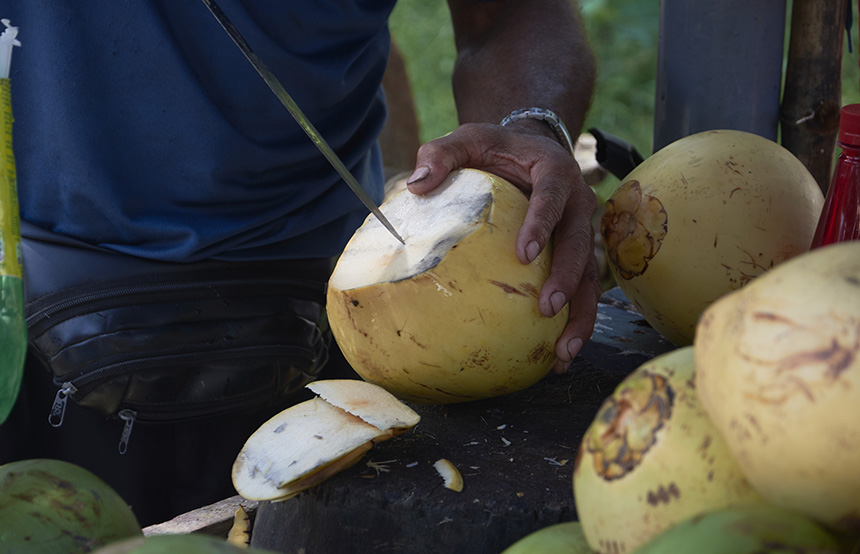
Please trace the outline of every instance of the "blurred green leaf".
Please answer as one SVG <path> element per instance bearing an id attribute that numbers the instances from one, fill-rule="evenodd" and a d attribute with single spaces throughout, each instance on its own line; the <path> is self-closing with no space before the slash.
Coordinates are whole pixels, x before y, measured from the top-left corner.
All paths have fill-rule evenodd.
<path id="1" fill-rule="evenodd" d="M 457 125 L 457 118 L 451 85 L 451 79 L 456 53 L 447 3 L 443 1 L 413 0 L 399 0 L 390 19 L 391 32 L 405 60 L 415 100 L 421 140 L 427 141 L 452 131 Z"/>

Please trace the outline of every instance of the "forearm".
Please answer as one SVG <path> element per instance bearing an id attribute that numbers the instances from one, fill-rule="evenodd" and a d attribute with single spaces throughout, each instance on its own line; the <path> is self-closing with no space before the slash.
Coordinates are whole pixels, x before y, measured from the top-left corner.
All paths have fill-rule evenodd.
<path id="1" fill-rule="evenodd" d="M 475 3 L 459 0 L 449 0 L 458 54 L 453 76 L 453 89 L 460 122 L 498 123 L 514 109 L 529 107 L 549 108 L 559 115 L 575 138 L 581 129 L 593 90 L 595 69 L 594 59 L 586 39 L 577 6 L 570 0 L 515 0 Z M 547 131 L 548 127 L 533 122 L 531 128 Z"/>

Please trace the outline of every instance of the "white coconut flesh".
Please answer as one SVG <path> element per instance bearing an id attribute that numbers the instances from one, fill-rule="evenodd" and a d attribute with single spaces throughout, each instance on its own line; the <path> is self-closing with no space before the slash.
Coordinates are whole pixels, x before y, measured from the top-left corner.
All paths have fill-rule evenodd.
<path id="1" fill-rule="evenodd" d="M 284 500 L 323 481 L 354 464 L 377 442 L 383 441 L 417 424 L 420 418 L 415 412 L 375 385 L 356 380 L 320 381 L 313 387 L 334 400 L 335 404 L 319 396 L 300 403 L 277 414 L 258 428 L 248 439 L 234 462 L 232 473 L 234 486 L 240 495 L 251 500 Z M 368 423 L 361 415 L 375 423 Z"/>
<path id="2" fill-rule="evenodd" d="M 352 380 L 322 380 L 308 384 L 307 388 L 329 403 L 342 409 L 360 418 L 364 421 L 384 432 L 390 430 L 394 432 L 403 431 L 416 425 L 421 417 L 413 410 L 404 404 L 393 395 L 382 388 L 364 381 Z"/>
<path id="3" fill-rule="evenodd" d="M 355 234 L 339 260 L 337 269 L 332 276 L 330 286 L 340 290 L 348 290 L 388 282 L 394 282 L 410 278 L 433 268 L 463 239 L 484 224 L 491 224 L 491 213 L 493 180 L 478 171 L 460 171 L 428 194 L 419 196 L 402 190 L 386 202 L 384 214 L 404 239 L 405 245 L 400 243 L 375 217 L 371 217 Z"/>
<path id="4" fill-rule="evenodd" d="M 444 458 L 441 458 L 434 463 L 434 468 L 443 480 L 444 486 L 447 488 L 456 492 L 462 492 L 464 484 L 462 475 L 456 467 L 448 460 Z"/>

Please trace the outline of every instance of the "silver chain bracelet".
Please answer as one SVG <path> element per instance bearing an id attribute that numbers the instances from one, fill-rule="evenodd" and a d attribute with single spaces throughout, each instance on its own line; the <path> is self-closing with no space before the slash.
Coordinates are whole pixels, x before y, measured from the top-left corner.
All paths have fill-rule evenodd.
<path id="1" fill-rule="evenodd" d="M 534 119 L 546 122 L 551 128 L 562 146 L 573 156 L 574 154 L 574 143 L 566 127 L 557 114 L 550 110 L 542 108 L 532 107 L 515 110 L 512 112 L 501 121 L 500 126 L 505 126 L 510 123 L 524 119 Z"/>

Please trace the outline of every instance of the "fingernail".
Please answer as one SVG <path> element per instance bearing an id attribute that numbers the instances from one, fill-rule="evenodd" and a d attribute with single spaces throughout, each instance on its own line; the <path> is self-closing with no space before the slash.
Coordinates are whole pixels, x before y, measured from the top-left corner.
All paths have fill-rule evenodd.
<path id="1" fill-rule="evenodd" d="M 533 261 L 537 256 L 540 252 L 540 246 L 537 241 L 532 241 L 527 245 L 526 250 L 526 255 L 529 262 Z"/>
<path id="2" fill-rule="evenodd" d="M 417 168 L 409 178 L 406 183 L 407 185 L 415 183 L 424 179 L 430 174 L 430 168 L 426 166 L 421 166 Z"/>
<path id="3" fill-rule="evenodd" d="M 564 307 L 567 302 L 566 296 L 563 292 L 557 291 L 550 296 L 550 302 L 553 309 L 553 313 L 556 314 Z"/>
<path id="4" fill-rule="evenodd" d="M 574 359 L 582 347 L 584 342 L 579 338 L 575 338 L 568 341 L 567 346 L 568 353 L 570 354 L 572 360 Z"/>

